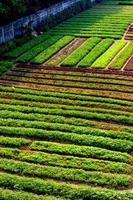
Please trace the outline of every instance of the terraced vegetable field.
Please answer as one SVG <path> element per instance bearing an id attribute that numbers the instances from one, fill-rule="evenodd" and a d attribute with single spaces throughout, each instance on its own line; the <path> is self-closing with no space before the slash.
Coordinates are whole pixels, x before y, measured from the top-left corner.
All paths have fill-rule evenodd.
<path id="1" fill-rule="evenodd" d="M 31 68 L 31 66 L 23 66 L 14 68 L 0 79 L 0 143 L 1 147 L 0 152 L 1 157 L 0 162 L 1 174 L 0 172 L 1 199 L 7 199 L 12 196 L 16 199 L 61 199 L 106 199 L 110 200 L 115 199 L 133 199 L 132 187 L 133 159 L 132 153 L 133 149 L 133 127 L 132 129 L 133 121 L 133 77 L 124 75 L 106 75 L 99 73 L 93 73 L 73 71 L 63 71 L 59 69 L 49 69 Z M 45 195 L 53 195 L 53 197 L 49 196 L 45 197 Z"/>
<path id="2" fill-rule="evenodd" d="M 133 200 L 133 42 L 131 38 L 126 38 L 127 32 L 132 29 L 133 15 L 133 7 L 130 0 L 124 1 L 115 0 L 105 1 L 84 12 L 64 22 L 47 33 L 35 38 L 27 40 L 23 40 L 23 44 L 14 49 L 3 51 L 0 63 L 0 170 L 0 199 L 5 200 L 106 200 Z"/>

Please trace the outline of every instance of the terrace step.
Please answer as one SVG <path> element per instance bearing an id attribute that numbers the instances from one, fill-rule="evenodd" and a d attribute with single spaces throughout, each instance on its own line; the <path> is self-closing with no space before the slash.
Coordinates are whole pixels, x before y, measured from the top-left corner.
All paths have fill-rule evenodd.
<path id="1" fill-rule="evenodd" d="M 133 71 L 133 55 L 132 55 L 125 67 L 124 70 L 129 71 Z"/>

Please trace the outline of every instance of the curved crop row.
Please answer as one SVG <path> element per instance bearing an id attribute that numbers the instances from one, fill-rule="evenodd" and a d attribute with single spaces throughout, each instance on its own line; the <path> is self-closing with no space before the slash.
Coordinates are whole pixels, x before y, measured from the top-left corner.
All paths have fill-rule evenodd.
<path id="1" fill-rule="evenodd" d="M 119 173 L 132 173 L 133 168 L 131 165 L 123 163 L 117 162 L 108 161 L 100 160 L 89 158 L 82 158 L 71 156 L 52 154 L 47 153 L 43 152 L 39 152 L 22 150 L 11 148 L 1 148 L 0 151 L 0 156 L 12 159 L 14 159 L 14 158 L 21 161 L 32 162 L 32 163 L 46 165 L 63 167 L 76 169 L 80 169 L 94 171 L 112 172 Z"/>

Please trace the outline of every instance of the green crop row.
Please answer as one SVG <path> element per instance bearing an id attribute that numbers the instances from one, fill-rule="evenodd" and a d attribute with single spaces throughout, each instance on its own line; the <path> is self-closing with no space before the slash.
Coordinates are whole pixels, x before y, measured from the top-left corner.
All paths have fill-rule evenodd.
<path id="1" fill-rule="evenodd" d="M 0 161 L 0 166 L 1 170 L 5 170 L 6 171 L 15 173 L 19 174 L 28 175 L 34 176 L 42 178 L 44 177 L 58 179 L 56 180 L 74 181 L 78 181 L 84 183 L 89 183 L 103 186 L 107 186 L 111 188 L 128 188 L 130 184 L 131 175 L 122 174 L 118 174 L 112 173 L 114 174 L 109 173 L 97 172 L 93 172 L 85 171 L 81 169 L 75 169 L 69 168 L 57 167 L 42 165 L 38 165 L 24 162 L 12 160 L 1 158 Z"/>
<path id="2" fill-rule="evenodd" d="M 14 62 L 6 61 L 0 61 L 0 76 L 5 72 L 12 67 L 13 63 Z"/>
<path id="3" fill-rule="evenodd" d="M 131 173 L 133 169 L 133 167 L 124 163 L 113 162 L 109 161 L 98 160 L 96 159 L 80 158 L 71 156 L 67 156 L 54 154 L 50 154 L 42 152 L 22 151 L 17 158 L 18 159 L 22 161 L 26 161 L 31 162 L 43 164 L 43 165 L 48 164 L 48 165 L 64 167 L 82 169 L 86 170 L 101 171 L 108 172 Z"/>
<path id="4" fill-rule="evenodd" d="M 54 86 L 69 87 L 73 88 L 92 89 L 105 90 L 109 91 L 108 90 L 120 92 L 126 91 L 127 92 L 132 93 L 133 89 L 132 86 L 128 86 L 117 84 L 112 84 L 98 83 L 100 84 L 90 83 L 90 84 L 78 81 L 77 80 L 76 85 L 74 81 L 69 81 L 59 80 L 49 79 L 49 80 L 38 78 L 39 79 L 34 78 L 30 78 L 22 76 L 15 76 L 5 75 L 4 78 L 4 80 L 15 81 L 28 84 L 32 83 L 33 84 L 38 84 L 44 86 L 42 85 L 48 86 L 46 85 Z M 87 62 L 83 64 L 87 66 Z M 91 60 L 96 56 L 92 57 L 91 58 L 90 60 Z M 82 60 L 79 64 L 80 66 L 81 64 Z M 89 60 L 88 62 L 90 62 Z"/>
<path id="5" fill-rule="evenodd" d="M 33 37 L 34 36 L 29 35 L 27 36 L 26 36 L 15 38 L 11 40 L 9 40 L 9 41 L 5 43 L 0 45 L 0 56 L 1 54 L 3 58 L 5 54 L 6 53 L 18 47 L 19 46 L 24 44 L 25 43 L 29 42 Z"/>
<path id="6" fill-rule="evenodd" d="M 7 119 L 1 119 L 0 117 L 0 126 L 5 126 L 17 127 L 34 128 L 46 130 L 52 130 L 65 132 L 70 133 L 75 133 L 81 135 L 87 135 L 98 136 L 109 137 L 113 139 L 121 139 L 128 140 L 133 142 L 133 135 L 127 132 L 123 131 L 119 131 L 103 130 L 94 128 L 86 127 L 82 127 L 65 124 L 55 123 L 42 122 L 38 121 L 21 120 Z"/>
<path id="7" fill-rule="evenodd" d="M 106 148 L 110 150 L 114 150 L 124 152 L 129 152 L 133 150 L 133 142 L 125 140 L 116 139 L 112 139 L 108 137 L 97 136 L 89 135 L 82 135 L 74 133 L 68 134 L 66 131 L 65 133 L 60 131 L 54 131 L 48 130 L 50 131 L 40 129 L 30 128 L 21 128 L 21 129 L 18 127 L 8 127 L 0 126 L 0 133 L 5 136 L 20 136 L 29 137 L 27 138 L 35 137 L 39 139 L 52 140 L 63 142 L 67 142 L 80 145 L 93 146 L 104 148 Z"/>
<path id="8" fill-rule="evenodd" d="M 12 146 L 19 147 L 30 144 L 30 140 L 22 138 L 17 138 L 13 137 L 13 138 L 8 137 L 0 136 L 0 145 L 8 146 Z"/>
<path id="9" fill-rule="evenodd" d="M 55 108 L 67 110 L 67 109 L 71 110 L 86 111 L 90 109 L 90 108 L 94 108 L 94 107 L 107 109 L 111 110 L 126 111 L 131 113 L 133 110 L 133 108 L 125 105 L 126 106 L 123 106 L 115 104 L 104 103 L 100 102 L 96 102 L 90 101 L 90 102 L 74 100 L 66 100 L 62 99 L 61 98 L 60 103 L 58 98 L 50 97 L 45 97 L 42 102 L 35 101 L 35 99 L 31 100 L 33 99 L 28 98 L 24 100 L 23 100 L 24 98 L 22 94 L 22 98 L 20 100 L 14 99 L 8 99 L 2 98 L 1 94 L 0 97 L 0 106 L 1 104 L 6 106 L 7 105 L 11 105 L 26 106 L 30 107 L 47 108 Z M 92 126 L 95 126 L 95 123 L 92 123 Z M 91 123 L 90 124 L 91 126 Z"/>
<path id="10" fill-rule="evenodd" d="M 131 76 L 126 76 L 114 74 L 106 74 L 106 78 L 105 75 L 105 74 L 98 73 L 94 72 L 93 74 L 91 73 L 77 71 L 76 73 L 73 71 L 67 71 L 61 70 L 57 71 L 56 69 L 51 70 L 47 69 L 39 69 L 35 68 L 35 69 L 29 67 L 29 69 L 27 66 L 27 68 L 20 66 L 22 67 L 18 66 L 20 67 L 14 67 L 12 70 L 12 72 L 20 72 L 31 73 L 35 73 L 35 74 L 37 73 L 47 75 L 61 75 L 67 77 L 76 76 L 74 77 L 81 78 L 79 77 L 84 78 L 98 78 L 105 79 L 118 80 L 133 81 L 133 77 Z"/>
<path id="11" fill-rule="evenodd" d="M 13 112 L 5 110 L 1 111 L 1 117 L 4 119 L 2 120 L 10 118 L 15 119 L 27 120 L 38 121 L 39 124 L 39 121 L 53 122 L 56 123 L 64 123 L 73 125 L 78 126 L 76 125 L 81 126 L 94 126 L 95 124 L 95 122 L 91 121 L 78 118 L 73 118 L 75 117 L 69 118 L 67 118 L 67 121 L 65 116 L 53 115 L 49 115 L 47 114 L 42 116 L 42 115 L 33 113 L 29 114 L 24 113 L 20 112 Z"/>
<path id="12" fill-rule="evenodd" d="M 24 54 L 19 57 L 18 60 L 19 61 L 24 62 L 28 62 L 36 56 L 41 52 L 48 48 L 50 46 L 54 43 L 58 41 L 61 37 L 62 36 L 55 36 L 50 38 L 49 38 L 41 43 L 42 44 L 39 44 L 34 47 L 28 51 Z"/>
<path id="13" fill-rule="evenodd" d="M 5 200 L 32 200 L 30 199 L 35 200 L 64 200 L 61 198 L 57 198 L 53 196 L 43 195 L 37 195 L 32 193 L 21 191 L 18 190 L 19 188 L 18 189 L 16 185 L 16 189 L 15 187 L 16 190 L 12 190 L 1 188 L 0 189 L 0 199 Z"/>
<path id="14" fill-rule="evenodd" d="M 108 78 L 106 79 L 105 77 L 105 79 L 97 77 L 96 78 L 90 77 L 74 76 L 70 75 L 72 76 L 59 75 L 53 74 L 51 77 L 51 74 L 34 73 L 27 72 L 27 73 L 19 71 L 15 72 L 17 71 L 10 71 L 6 73 L 6 75 L 13 76 L 23 77 L 23 76 L 27 78 L 27 77 L 30 78 L 47 79 L 48 79 L 48 81 L 52 79 L 52 80 L 56 80 L 73 81 L 80 81 L 84 83 L 103 83 L 112 84 L 116 85 L 115 84 L 127 86 L 133 86 L 133 82 L 132 81 L 124 80 L 120 80 L 122 81 L 115 79 Z M 108 59 L 110 57 L 104 57 Z M 94 63 L 92 66 L 95 65 Z"/>
<path id="15" fill-rule="evenodd" d="M 61 99 L 57 97 L 44 97 L 40 96 L 40 100 L 35 94 L 34 96 L 30 95 L 17 95 L 19 94 L 14 95 L 14 99 L 13 100 L 13 95 L 8 94 L 9 98 L 8 99 L 5 99 L 2 92 L 2 94 L 0 94 L 0 105 L 2 109 L 2 105 L 8 106 L 9 105 L 28 106 L 27 105 L 30 107 L 47 108 L 52 108 L 70 110 L 87 111 L 91 111 L 90 108 L 95 109 L 93 108 L 97 107 L 97 109 L 107 109 L 112 110 L 111 113 L 112 113 L 114 109 L 117 113 L 117 110 L 121 112 L 118 113 L 118 115 L 124 114 L 126 116 L 130 116 L 133 114 L 129 114 L 126 112 L 132 112 L 133 110 L 132 106 L 124 105 L 125 106 L 121 105 L 113 104 L 105 102 L 93 102 L 93 99 L 88 102 L 89 101 L 72 100 L 61 98 L 63 99 Z M 123 112 L 121 111 L 127 111 L 125 112 L 121 113 Z M 11 96 L 12 98 L 11 100 L 10 98 Z M 103 111 L 101 110 L 101 112 L 105 112 Z M 60 103 L 59 101 L 60 99 Z"/>
<path id="16" fill-rule="evenodd" d="M 56 166 L 71 168 L 81 169 L 86 170 L 101 171 L 106 172 L 125 173 L 132 173 L 133 168 L 131 165 L 123 163 L 117 162 L 108 161 L 100 160 L 89 158 L 80 158 L 78 157 L 53 154 L 31 151 L 20 150 L 12 148 L 1 148 L 0 151 L 0 156 L 9 158 L 13 159 L 14 158 L 21 161 L 31 162 L 37 164 Z"/>
<path id="17" fill-rule="evenodd" d="M 126 41 L 122 40 L 119 40 L 115 42 L 106 52 L 93 63 L 91 67 L 96 68 L 105 68 L 111 61 L 118 52 L 126 45 Z"/>
<path id="18" fill-rule="evenodd" d="M 59 103 L 63 97 L 63 99 L 71 100 L 75 100 L 86 101 L 87 104 L 89 101 L 105 103 L 114 104 L 125 106 L 133 107 L 133 102 L 132 104 L 131 99 L 129 99 L 130 101 L 106 97 L 96 96 L 95 95 L 91 96 L 88 95 L 88 96 L 77 94 L 68 93 L 62 92 L 57 92 L 39 91 L 31 89 L 27 89 L 11 87 L 7 86 L 0 86 L 0 94 L 4 96 L 5 95 L 13 98 L 27 100 L 33 101 L 42 102 L 45 100 L 45 97 L 49 97 L 50 100 L 50 97 L 55 97 L 51 100 L 54 100 L 54 98 L 59 98 Z"/>
<path id="19" fill-rule="evenodd" d="M 104 38 L 117 39 L 121 39 L 121 35 L 112 35 L 105 33 L 107 34 L 102 33 L 104 34 L 91 33 L 93 34 L 87 33 L 76 33 L 78 34 L 74 34 L 74 36 L 79 37 L 86 37 L 84 38 L 93 37 L 99 37 Z M 99 56 L 100 56 L 100 55 L 99 54 Z"/>
<path id="20" fill-rule="evenodd" d="M 100 42 L 101 39 L 97 38 L 90 38 L 86 41 L 77 49 L 65 59 L 61 65 L 64 66 L 64 65 L 67 66 L 74 66 L 88 53 L 96 44 Z"/>
<path id="21" fill-rule="evenodd" d="M 71 101 L 78 102 L 78 105 L 86 105 L 88 106 L 88 104 L 90 101 L 102 103 L 108 103 L 112 105 L 117 105 L 133 107 L 133 103 L 130 101 L 115 99 L 111 98 L 107 98 L 95 96 L 86 96 L 84 95 L 64 93 L 54 92 L 40 91 L 29 89 L 16 88 L 10 87 L 0 86 L 0 95 L 4 97 L 8 95 L 10 98 L 14 99 L 14 98 L 16 99 L 40 102 L 48 102 L 48 99 L 51 104 L 53 100 L 53 102 L 53 103 L 58 101 L 63 103 L 64 104 L 68 104 L 67 101 L 70 104 Z M 56 101 L 54 101 L 55 98 Z M 66 98 L 66 102 L 65 100 Z M 82 103 L 83 101 L 83 104 Z"/>
<path id="22" fill-rule="evenodd" d="M 89 96 L 93 96 L 105 98 L 114 99 L 127 101 L 131 101 L 133 100 L 133 96 L 132 92 L 126 92 L 125 87 L 123 93 L 122 91 L 110 90 L 101 89 L 89 88 L 90 89 L 83 88 L 85 89 L 78 87 L 64 87 L 51 85 L 30 83 L 30 84 L 23 82 L 19 82 L 19 85 L 18 82 L 17 82 L 13 82 L 16 83 L 17 85 L 18 88 L 32 89 L 34 89 L 32 88 L 45 91 L 50 92 L 64 93 L 78 95 Z"/>
<path id="23" fill-rule="evenodd" d="M 61 159 L 63 156 L 67 155 L 68 161 L 67 159 L 67 164 L 68 164 L 69 156 L 71 157 L 71 161 L 74 159 L 74 164 L 71 162 L 71 166 L 79 168 L 87 169 L 96 170 L 96 165 L 98 164 L 100 170 L 104 169 L 105 170 L 110 169 L 110 171 L 117 171 L 117 170 L 130 172 L 132 169 L 132 167 L 128 167 L 129 165 L 124 165 L 124 164 L 124 163 L 131 164 L 133 163 L 132 155 L 131 157 L 128 153 L 123 153 L 109 150 L 101 148 L 89 146 L 81 146 L 69 144 L 65 144 L 50 142 L 43 142 L 35 141 L 30 145 L 30 149 L 38 151 L 44 151 L 43 154 L 40 152 L 32 152 L 32 155 L 30 155 L 30 151 L 21 151 L 17 149 L 13 148 L 1 148 L 0 151 L 0 157 L 16 158 L 21 160 L 28 161 L 36 162 L 44 164 L 45 161 L 43 156 L 45 151 L 53 154 L 50 154 L 50 156 L 54 157 L 53 153 L 56 153 L 55 157 L 56 156 Z M 13 142 L 9 144 L 6 146 L 11 146 L 16 147 L 13 138 L 6 137 L 5 139 L 8 140 L 8 139 Z M 48 155 L 46 156 L 45 154 L 45 158 L 47 158 L 47 161 L 49 160 L 49 164 L 53 165 L 52 164 L 52 161 L 48 159 Z M 89 163 L 90 158 L 94 158 L 92 159 L 91 160 L 91 164 L 86 166 L 86 162 Z M 78 160 L 82 160 L 82 164 L 78 165 L 76 165 L 77 161 L 79 163 L 80 161 Z M 113 161 L 111 166 L 107 166 L 109 161 Z M 57 165 L 63 165 L 63 162 L 56 162 Z M 96 159 L 102 159 L 101 161 L 99 160 L 93 160 Z M 55 159 L 54 161 L 54 166 L 55 164 Z M 123 164 L 124 166 L 124 170 L 123 167 L 122 168 Z M 64 159 L 64 163 L 65 161 L 66 159 Z M 115 162 L 119 162 L 118 164 Z M 115 164 L 115 168 L 113 167 Z M 87 158 L 87 160 L 84 159 Z M 122 164 L 119 163 L 122 162 Z M 103 164 L 106 163 L 106 165 Z M 56 155 L 59 154 L 58 156 Z M 106 162 L 103 161 L 105 160 Z"/>
<path id="24" fill-rule="evenodd" d="M 14 158 L 18 157 L 18 155 L 20 151 L 20 150 L 15 148 L 15 145 L 13 148 L 9 147 L 4 148 L 6 147 L 1 147 L 0 150 L 0 157 L 2 158 L 3 157 L 10 158 Z M 11 139 L 10 137 L 9 139 Z"/>
<path id="25" fill-rule="evenodd" d="M 65 36 L 59 40 L 53 45 L 48 48 L 38 55 L 33 59 L 32 60 L 31 62 L 34 63 L 41 64 L 47 60 L 53 55 L 56 53 L 62 48 L 69 43 L 75 38 L 70 36 L 69 36 Z"/>
<path id="26" fill-rule="evenodd" d="M 127 46 L 116 58 L 109 67 L 111 69 L 120 69 L 122 66 L 123 68 L 123 66 L 131 55 L 133 54 L 133 42 L 130 42 Z"/>
<path id="27" fill-rule="evenodd" d="M 133 198 L 133 196 L 132 192 L 126 191 L 118 191 L 106 189 L 98 188 L 96 187 L 82 186 L 70 184 L 62 183 L 50 180 L 44 180 L 37 178 L 22 177 L 5 173 L 0 173 L 0 186 L 13 188 L 17 186 L 22 189 L 21 190 L 42 194 L 55 195 L 59 195 L 64 198 L 72 200 L 76 200 L 85 199 L 85 198 L 95 200 L 95 199 L 100 200 L 121 200 L 125 199 L 130 200 Z"/>
<path id="28" fill-rule="evenodd" d="M 118 35 L 119 36 L 123 34 L 119 31 L 115 31 L 114 33 L 113 29 L 111 32 L 111 30 L 109 31 L 105 30 L 107 31 L 103 30 L 105 31 L 99 30 L 82 30 L 79 32 L 84 34 L 85 33 L 94 34 L 92 33 L 96 34 L 94 33 L 100 34 L 104 34 L 102 33 L 107 34 L 111 34 L 113 36 L 114 35 Z"/>
<path id="29" fill-rule="evenodd" d="M 127 93 L 126 91 L 122 92 L 113 91 L 103 90 L 91 90 L 93 89 L 86 90 L 86 89 L 84 90 L 80 88 L 68 88 L 62 87 L 64 88 L 52 86 L 41 85 L 36 85 L 32 83 L 31 85 L 24 83 L 26 84 L 19 83 L 19 85 L 17 85 L 17 89 L 21 89 L 19 94 L 18 90 L 17 92 L 14 91 L 16 91 L 15 87 L 13 87 L 12 94 L 9 92 L 6 91 L 10 89 L 8 88 L 3 86 L 3 88 L 7 88 L 5 90 L 5 92 L 2 91 L 1 97 L 4 97 L 4 94 L 6 95 L 7 93 L 7 97 L 8 97 L 12 95 L 14 99 L 14 95 L 17 99 L 21 99 L 22 92 L 27 100 L 27 96 L 26 91 L 29 91 L 29 94 L 38 94 L 41 98 L 41 94 L 43 94 L 42 96 L 46 96 L 48 94 L 52 94 L 49 96 L 55 96 L 59 95 L 58 97 L 61 99 L 61 96 L 62 96 L 66 97 L 70 96 L 69 100 L 70 99 L 74 98 L 75 100 L 78 99 L 78 98 L 87 100 L 92 98 L 92 96 L 95 97 L 94 100 L 95 103 L 96 99 L 99 99 L 98 102 L 103 102 L 108 101 L 112 104 L 120 102 L 120 105 L 125 104 L 126 101 L 131 107 L 131 100 L 133 100 L 133 96 L 132 93 Z M 33 87 L 38 89 L 40 90 L 33 90 Z M 40 89 L 44 88 L 41 91 Z M 60 96 L 59 94 L 61 94 L 62 95 Z M 36 101 L 39 101 L 39 97 L 38 100 Z M 12 88 L 11 86 L 10 88 Z M 1 91 L 1 87 L 0 89 Z M 31 95 L 33 96 L 35 95 Z"/>
<path id="30" fill-rule="evenodd" d="M 38 37 L 36 37 L 30 41 L 19 47 L 10 52 L 9 52 L 5 55 L 11 57 L 16 58 L 27 51 L 32 48 L 36 45 L 38 45 L 38 43 L 40 43 L 49 38 L 49 36 L 47 35 L 42 35 Z"/>
<path id="31" fill-rule="evenodd" d="M 79 62 L 78 66 L 83 67 L 87 67 L 91 66 L 92 63 L 102 54 L 112 45 L 113 41 L 112 39 L 104 39 L 106 40 L 102 40 L 99 44 L 95 46 L 89 54 Z"/>
<path id="32" fill-rule="evenodd" d="M 89 157 L 98 159 L 114 161 L 118 162 L 131 163 L 133 162 L 132 156 L 126 153 L 118 152 L 105 149 L 91 146 L 81 146 L 69 144 L 65 144 L 50 142 L 43 141 L 43 142 L 38 141 L 34 141 L 31 145 L 30 147 L 32 150 L 41 151 L 46 151 L 46 152 L 59 154 L 75 156 L 82 157 Z"/>
<path id="33" fill-rule="evenodd" d="M 108 114 L 107 121 L 110 117 L 110 120 L 112 116 L 109 115 L 113 115 L 126 117 L 129 117 L 129 121 L 130 121 L 130 119 L 132 124 L 132 120 L 133 114 L 132 113 L 118 110 L 108 109 L 108 110 L 104 108 L 97 108 L 90 106 L 92 107 L 81 107 L 71 106 L 67 105 L 66 107 L 64 104 L 64 107 L 59 104 L 59 108 L 58 105 L 51 105 L 51 104 L 46 107 L 47 105 L 48 104 L 44 105 L 44 108 L 45 109 L 34 106 L 29 107 L 22 105 L 16 105 L 4 104 L 4 102 L 2 102 L 2 105 L 0 102 L 0 110 L 2 110 L 17 111 L 25 113 L 29 113 L 46 114 L 54 114 L 54 113 L 58 115 L 65 115 L 71 117 L 75 116 L 77 117 L 84 118 L 89 118 L 89 113 L 106 114 Z M 69 113 L 70 110 L 70 115 Z M 105 119 L 104 117 L 103 119 Z M 112 119 L 114 119 L 113 117 Z M 82 112 L 83 111 L 85 112 Z M 88 117 L 87 116 L 88 114 Z"/>
<path id="34" fill-rule="evenodd" d="M 71 109 L 72 110 L 65 110 L 56 108 L 52 109 L 48 108 L 43 109 L 43 108 L 30 107 L 22 106 L 6 105 L 6 109 L 5 106 L 1 104 L 0 108 L 1 112 L 1 117 L 5 118 L 8 117 L 8 118 L 11 116 L 15 118 L 25 119 L 23 118 L 28 119 L 30 116 L 32 120 L 36 120 L 38 119 L 40 121 L 44 120 L 46 118 L 45 115 L 54 115 L 59 116 L 76 118 L 80 118 L 79 121 L 83 122 L 83 120 L 80 120 L 81 119 L 90 120 L 94 120 L 113 121 L 119 123 L 130 125 L 132 125 L 133 123 L 133 119 L 132 114 L 128 113 L 129 112 L 117 111 L 109 110 L 109 113 L 108 111 L 104 109 L 88 108 L 87 111 L 81 112 L 83 111 Z M 29 117 L 25 115 L 24 116 L 23 114 L 30 114 Z M 21 113 L 22 114 L 22 118 L 21 115 Z M 35 113 L 35 117 L 34 115 Z"/>

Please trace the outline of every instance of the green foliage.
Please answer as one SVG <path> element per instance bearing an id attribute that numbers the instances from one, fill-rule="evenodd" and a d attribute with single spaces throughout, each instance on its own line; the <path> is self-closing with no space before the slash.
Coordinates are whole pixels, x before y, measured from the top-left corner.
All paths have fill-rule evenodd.
<path id="1" fill-rule="evenodd" d="M 5 186 L 3 187 L 18 188 L 21 190 L 31 191 L 35 193 L 43 194 L 54 195 L 60 194 L 60 196 L 66 198 L 66 199 L 77 200 L 84 199 L 86 198 L 94 200 L 97 198 L 97 200 L 121 200 L 125 199 L 130 200 L 133 198 L 133 196 L 132 192 L 126 191 L 128 192 L 124 191 L 119 192 L 114 190 L 104 189 L 96 187 L 84 186 L 85 185 L 81 186 L 78 185 L 76 186 L 72 184 L 69 184 L 57 182 L 50 180 L 44 180 L 37 178 L 31 178 L 13 175 L 5 173 L 0 173 L 0 185 Z"/>
<path id="2" fill-rule="evenodd" d="M 16 190 L 12 190 L 0 188 L 0 198 L 3 200 L 32 200 L 30 199 L 35 200 L 64 200 L 61 198 L 57 198 L 53 196 L 51 196 L 37 195 L 32 193 L 21 191 Z"/>
<path id="3" fill-rule="evenodd" d="M 77 49 L 65 59 L 61 65 L 64 66 L 74 66 L 84 57 L 85 57 L 88 52 L 92 50 L 92 49 L 96 44 L 100 42 L 101 39 L 97 38 L 90 38 L 87 40 Z"/>
<path id="4" fill-rule="evenodd" d="M 40 53 L 46 49 L 62 37 L 58 36 L 54 36 L 54 37 L 47 39 L 47 37 L 44 38 L 47 40 L 40 42 L 42 43 L 38 44 L 39 43 L 38 41 L 37 45 L 32 48 L 33 49 L 28 50 L 22 55 L 18 58 L 18 61 L 24 62 L 28 62 Z M 33 46 L 33 43 L 32 44 Z"/>
<path id="5" fill-rule="evenodd" d="M 78 66 L 83 67 L 90 67 L 95 60 L 102 54 L 112 45 L 113 41 L 112 39 L 107 39 L 103 40 L 92 49 L 90 53 L 83 58 L 79 63 Z"/>
<path id="6" fill-rule="evenodd" d="M 123 188 L 129 187 L 130 183 L 131 176 L 124 174 L 114 174 L 99 172 L 92 172 L 86 171 L 79 169 L 72 169 L 60 167 L 47 166 L 32 164 L 24 162 L 11 160 L 7 159 L 0 159 L 0 168 L 4 170 L 8 170 L 10 172 L 26 175 L 33 175 L 41 178 L 45 177 L 50 178 L 55 178 L 58 180 L 64 180 L 77 181 L 87 183 L 94 183 L 98 185 L 111 187 L 112 188 Z"/>
<path id="7" fill-rule="evenodd" d="M 33 59 L 31 61 L 32 63 L 41 64 L 46 61 L 56 53 L 60 50 L 66 45 L 71 42 L 74 38 L 74 37 L 69 36 L 65 36 L 59 40 L 54 44 L 45 50 L 43 51 Z"/>
<path id="8" fill-rule="evenodd" d="M 0 144 L 2 145 L 9 146 L 20 147 L 26 145 L 28 145 L 30 142 L 30 140 L 23 138 L 17 138 L 13 137 L 13 138 L 8 137 L 0 136 Z"/>
<path id="9" fill-rule="evenodd" d="M 117 40 L 106 52 L 93 63 L 91 67 L 96 68 L 105 68 L 111 61 L 122 48 L 126 45 L 126 41 L 122 40 Z"/>
<path id="10" fill-rule="evenodd" d="M 14 62 L 8 61 L 0 61 L 0 76 L 5 72 L 12 67 L 13 63 Z"/>
<path id="11" fill-rule="evenodd" d="M 21 151 L 17 158 L 18 159 L 22 161 L 26 161 L 36 163 L 36 164 L 39 163 L 45 165 L 57 166 L 64 167 L 88 170 L 108 172 L 131 173 L 133 169 L 133 168 L 131 165 L 123 164 L 125 163 L 107 161 L 88 158 L 80 158 L 72 156 L 68 156 L 53 154 L 38 152 L 28 151 L 30 152 L 25 151 Z M 7 156 L 8 156 L 10 152 L 10 150 L 12 154 L 13 149 L 9 149 L 9 152 L 7 149 Z M 10 157 L 12 158 L 14 155 Z M 0 152 L 1 155 L 1 152 L 3 149 Z M 58 145 L 57 143 L 56 145 Z M 54 146 L 54 143 L 53 144 Z"/>
<path id="12" fill-rule="evenodd" d="M 46 151 L 46 152 L 59 154 L 76 156 L 81 157 L 85 157 L 98 158 L 104 160 L 117 161 L 119 162 L 130 163 L 132 162 L 132 158 L 129 154 L 125 153 L 118 152 L 105 149 L 91 146 L 81 146 L 70 144 L 65 144 L 50 142 L 43 142 L 35 141 L 31 144 L 30 148 L 33 150 Z"/>
<path id="13" fill-rule="evenodd" d="M 99 37 L 104 38 L 121 39 L 127 27 L 131 22 L 132 24 L 132 8 L 130 7 L 125 7 L 109 5 L 104 5 L 104 1 L 103 4 L 99 5 L 94 8 L 81 13 L 78 15 L 64 22 L 58 26 L 52 29 L 50 32 L 54 35 L 58 34 L 63 35 L 67 34 L 68 35 L 72 35 L 80 37 Z"/>
<path id="14" fill-rule="evenodd" d="M 32 137 L 36 137 L 39 139 L 54 140 L 62 142 L 69 142 L 74 144 L 90 146 L 94 146 L 104 148 L 106 148 L 110 150 L 114 150 L 124 152 L 129 152 L 133 150 L 133 142 L 125 140 L 115 139 L 111 139 L 113 138 L 99 136 L 87 135 L 82 135 L 74 133 L 68 134 L 66 133 L 68 132 L 55 131 L 38 129 L 32 128 L 21 128 L 21 129 L 18 127 L 8 127 L 0 126 L 0 133 L 7 136 L 19 136 Z"/>
<path id="15" fill-rule="evenodd" d="M 69 103 L 69 105 L 71 101 L 68 101 L 69 100 L 73 100 L 73 101 L 77 100 L 80 101 L 84 101 L 82 105 L 87 105 L 90 101 L 97 102 L 113 104 L 124 106 L 126 106 L 133 107 L 133 103 L 130 101 L 120 99 L 116 98 L 103 97 L 94 95 L 82 95 L 74 93 L 69 93 L 57 92 L 41 91 L 30 89 L 19 88 L 15 87 L 5 86 L 0 86 L 0 93 L 3 94 L 7 95 L 7 94 L 13 98 L 26 100 L 31 101 L 41 102 L 45 101 L 45 98 L 52 98 L 53 103 L 54 102 L 54 98 L 60 98 L 58 99 L 59 103 L 62 99 L 67 99 L 67 100 Z M 51 101 L 50 103 L 52 103 Z M 63 102 L 64 104 L 64 101 Z"/>
<path id="16" fill-rule="evenodd" d="M 116 58 L 112 63 L 109 68 L 112 69 L 119 69 L 125 64 L 128 59 L 133 53 L 133 42 L 129 42 L 129 43 L 126 47 Z"/>
<path id="17" fill-rule="evenodd" d="M 44 34 L 45 35 L 41 35 L 32 39 L 32 40 L 17 48 L 16 48 L 12 51 L 7 53 L 6 56 L 14 58 L 16 58 L 22 54 L 26 52 L 30 49 L 31 49 L 35 46 L 49 38 L 49 36 L 48 36 Z"/>

